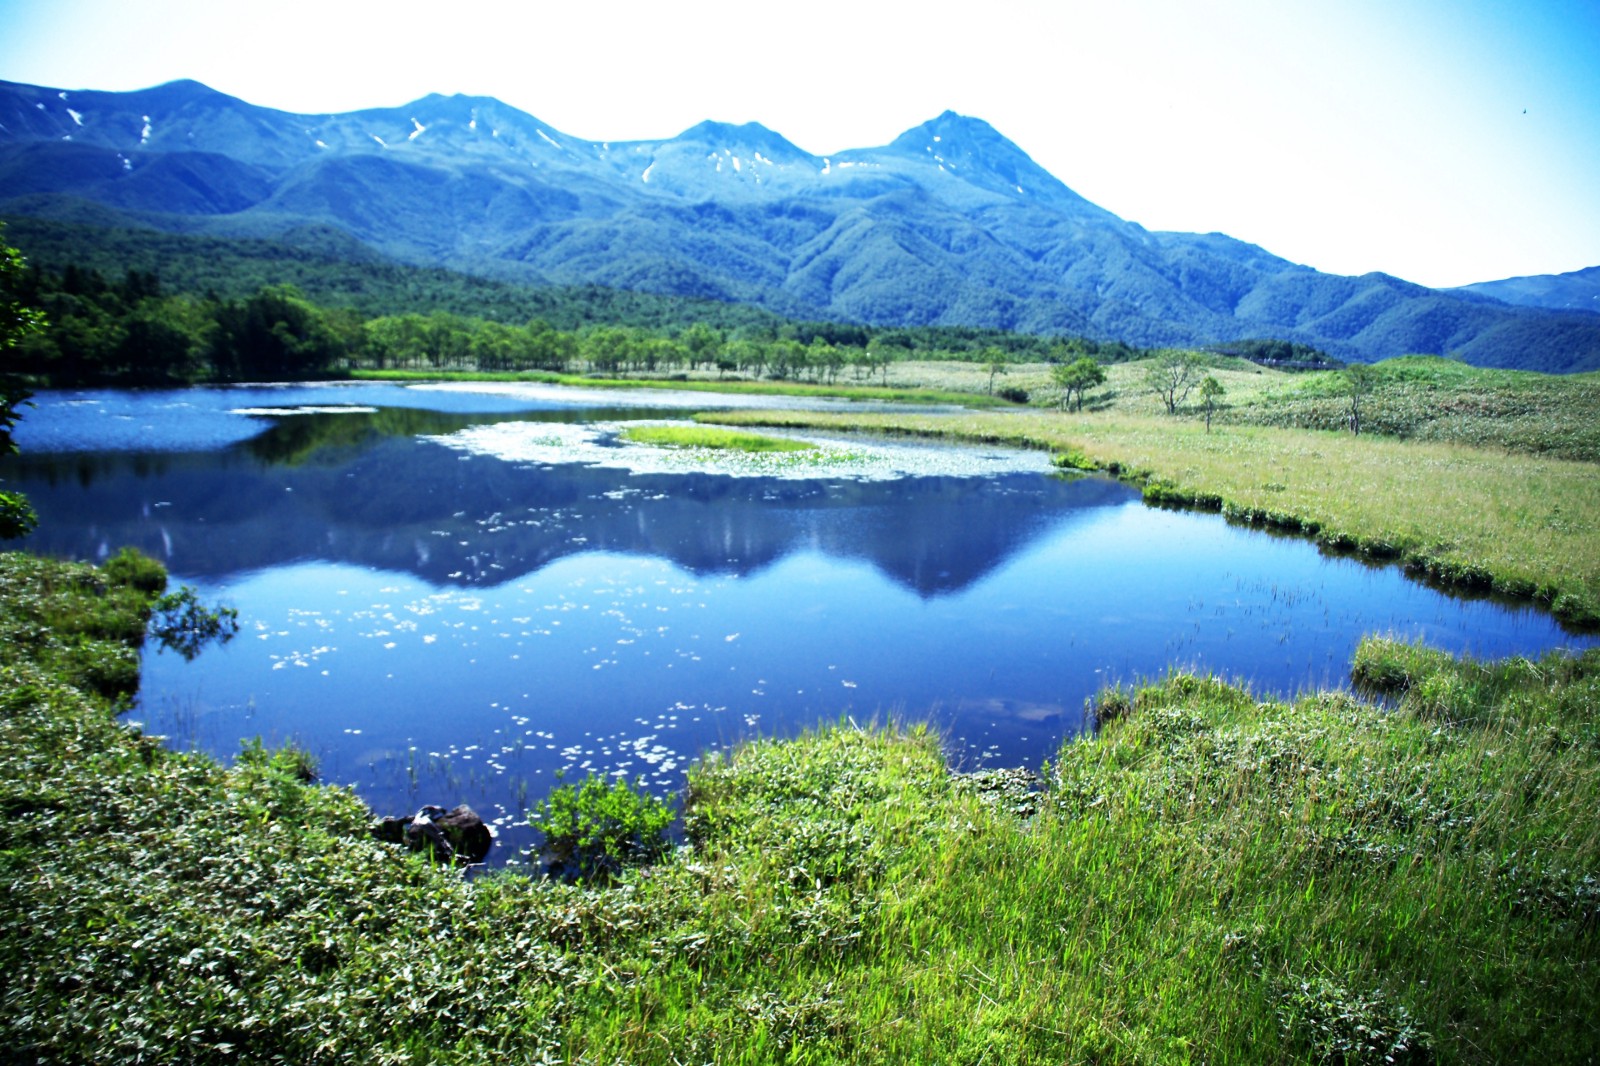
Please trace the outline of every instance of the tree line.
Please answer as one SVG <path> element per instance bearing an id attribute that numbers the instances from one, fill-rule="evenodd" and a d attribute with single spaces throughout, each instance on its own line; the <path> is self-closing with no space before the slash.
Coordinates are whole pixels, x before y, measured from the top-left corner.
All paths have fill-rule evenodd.
<path id="1" fill-rule="evenodd" d="M 1123 343 L 1080 338 L 1054 338 L 957 327 L 881 328 L 833 322 L 757 322 L 727 330 L 699 321 L 654 327 L 597 323 L 563 330 L 536 316 L 521 324 L 439 310 L 374 315 L 314 302 L 293 286 L 275 283 L 235 297 L 167 291 L 154 270 L 127 269 L 120 279 L 108 278 L 97 269 L 70 263 L 58 272 L 29 266 L 12 278 L 18 300 L 43 312 L 45 324 L 4 351 L 2 371 L 53 385 L 172 385 L 206 381 L 304 379 L 335 375 L 360 367 L 440 371 L 587 373 L 611 376 L 700 372 L 835 384 L 845 374 L 859 382 L 886 377 L 896 359 L 968 359 L 998 366 L 1015 361 L 1069 362 L 1087 357 L 1105 363 L 1140 357 L 1143 353 Z"/>

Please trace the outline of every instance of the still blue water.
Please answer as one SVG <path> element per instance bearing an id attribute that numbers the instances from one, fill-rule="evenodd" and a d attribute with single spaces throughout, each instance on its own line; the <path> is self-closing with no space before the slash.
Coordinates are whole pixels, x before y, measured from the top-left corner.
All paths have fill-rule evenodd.
<path id="1" fill-rule="evenodd" d="M 48 393 L 26 415 L 6 480 L 29 494 L 43 521 L 24 548 L 95 560 L 129 543 L 165 561 L 177 582 L 239 609 L 240 635 L 191 661 L 149 649 L 135 718 L 176 744 L 230 757 L 245 737 L 295 741 L 319 757 L 324 780 L 350 784 L 380 813 L 407 813 L 422 803 L 469 803 L 498 827 L 502 862 L 535 840 L 521 817 L 561 773 L 627 774 L 670 794 L 697 753 L 755 734 L 782 734 L 840 719 L 934 721 L 962 766 L 1037 764 L 1084 727 L 1084 700 L 1102 686 L 1157 675 L 1173 663 L 1222 673 L 1274 694 L 1343 683 L 1358 639 L 1380 631 L 1488 657 L 1585 644 L 1534 610 L 1452 598 L 1407 580 L 1396 570 L 1321 556 L 1311 544 L 1234 527 L 1217 517 L 1146 508 L 1129 488 L 1096 477 L 1056 477 L 1039 456 L 893 445 L 861 475 L 686 471 L 631 461 L 638 451 L 603 433 L 579 447 L 572 434 L 643 418 L 682 417 L 659 396 L 409 389 L 396 386 L 321 386 L 138 393 Z M 496 451 L 504 442 L 556 442 L 535 453 Z M 264 413 L 323 407 L 342 413 Z"/>

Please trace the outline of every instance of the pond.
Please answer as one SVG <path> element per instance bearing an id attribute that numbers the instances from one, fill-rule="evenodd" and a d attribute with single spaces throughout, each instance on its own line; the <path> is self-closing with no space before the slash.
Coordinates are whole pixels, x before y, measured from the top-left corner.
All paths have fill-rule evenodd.
<path id="1" fill-rule="evenodd" d="M 774 401 L 649 392 L 583 392 L 536 386 L 317 385 L 146 392 L 49 392 L 25 413 L 7 480 L 30 496 L 42 520 L 23 548 L 93 561 L 131 544 L 164 561 L 174 581 L 239 610 L 239 636 L 190 660 L 150 647 L 134 717 L 175 745 L 230 758 L 246 738 L 295 742 L 318 757 L 323 780 L 350 785 L 379 813 L 407 814 L 423 803 L 470 804 L 498 829 L 494 862 L 513 860 L 537 840 L 523 817 L 561 775 L 623 775 L 670 795 L 697 754 L 755 735 L 786 735 L 823 722 L 932 721 L 958 766 L 1038 764 L 1084 727 L 1084 701 L 1102 686 L 1156 676 L 1175 663 L 1246 680 L 1264 694 L 1343 684 L 1359 638 L 1378 631 L 1488 657 L 1588 645 L 1533 609 L 1451 598 L 1386 569 L 1321 555 L 1311 543 L 1231 526 L 1218 517 L 1147 508 L 1133 489 L 1099 477 L 1058 475 L 1040 453 L 802 435 L 821 451 L 727 458 L 625 442 L 627 424 L 683 419 L 687 410 Z"/>

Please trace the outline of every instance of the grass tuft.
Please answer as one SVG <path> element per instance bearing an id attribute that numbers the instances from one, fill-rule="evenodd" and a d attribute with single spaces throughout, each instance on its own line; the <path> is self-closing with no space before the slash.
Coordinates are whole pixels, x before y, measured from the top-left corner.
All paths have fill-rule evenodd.
<path id="1" fill-rule="evenodd" d="M 755 434 L 702 425 L 645 425 L 626 428 L 620 433 L 623 438 L 635 443 L 680 448 L 692 448 L 759 453 L 816 451 L 816 445 L 804 441 Z"/>

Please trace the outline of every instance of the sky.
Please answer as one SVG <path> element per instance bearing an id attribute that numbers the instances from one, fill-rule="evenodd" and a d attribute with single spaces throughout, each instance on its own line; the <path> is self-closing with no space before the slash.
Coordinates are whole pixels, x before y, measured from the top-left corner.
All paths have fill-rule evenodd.
<path id="1" fill-rule="evenodd" d="M 130 90 L 188 77 L 258 105 L 308 114 L 400 105 L 434 92 L 493 96 L 580 140 L 665 139 L 705 119 L 761 122 L 815 155 L 880 145 L 948 109 L 986 120 L 1073 190 L 1147 229 L 1226 233 L 1293 261 L 1341 275 L 1379 270 L 1434 287 L 1600 266 L 1600 0 L 1001 0 L 947 5 L 876 0 L 605 2 L 526 0 L 0 0 L 0 80 L 71 89 Z"/>

